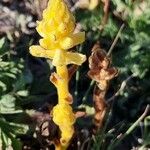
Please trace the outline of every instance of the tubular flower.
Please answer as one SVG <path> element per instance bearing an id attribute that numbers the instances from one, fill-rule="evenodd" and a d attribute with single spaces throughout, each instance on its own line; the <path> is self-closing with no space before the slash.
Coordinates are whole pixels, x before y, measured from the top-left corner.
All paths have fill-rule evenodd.
<path id="1" fill-rule="evenodd" d="M 55 106 L 53 110 L 53 120 L 55 123 L 60 125 L 60 129 L 62 132 L 62 138 L 60 139 L 62 144 L 65 145 L 71 138 L 74 132 L 73 125 L 75 122 L 75 115 L 73 114 L 71 106 L 67 104 L 59 104 Z"/>
<path id="2" fill-rule="evenodd" d="M 53 114 L 53 121 L 58 125 L 61 132 L 60 145 L 55 144 L 56 149 L 59 150 L 66 149 L 74 133 L 74 129 L 73 125 L 76 119 L 74 114 L 70 105 L 72 102 L 72 97 L 70 93 L 68 88 L 69 78 L 67 66 L 69 64 L 73 64 L 80 65 L 86 60 L 86 56 L 82 54 L 74 52 L 68 51 L 67 50 L 81 43 L 85 40 L 85 32 L 74 33 L 75 25 L 75 19 L 69 10 L 67 6 L 63 0 L 49 0 L 48 7 L 44 10 L 43 15 L 43 19 L 37 23 L 37 32 L 41 35 L 42 39 L 39 40 L 40 45 L 34 45 L 30 47 L 30 53 L 34 56 L 38 57 L 42 57 L 52 59 L 52 63 L 56 68 L 56 73 L 53 73 L 50 77 L 50 81 L 56 86 L 58 95 L 58 104 L 54 107 L 52 112 Z"/>
<path id="3" fill-rule="evenodd" d="M 44 10 L 43 15 L 43 20 L 37 22 L 37 28 L 36 28 L 38 32 L 42 37 L 43 38 L 39 41 L 40 45 L 34 45 L 30 47 L 30 52 L 33 56 L 49 58 L 53 60 L 52 62 L 54 66 L 72 64 L 81 65 L 85 60 L 86 59 L 84 55 L 78 53 L 68 52 L 67 50 L 81 43 L 85 40 L 85 34 L 84 32 L 74 33 L 75 23 L 75 19 L 73 15 L 70 12 L 68 8 L 63 0 L 52 0 L 48 3 L 48 7 Z"/>

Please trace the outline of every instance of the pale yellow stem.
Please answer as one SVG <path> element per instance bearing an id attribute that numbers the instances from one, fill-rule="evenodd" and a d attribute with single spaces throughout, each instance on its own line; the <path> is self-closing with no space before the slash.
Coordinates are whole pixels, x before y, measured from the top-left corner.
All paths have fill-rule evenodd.
<path id="1" fill-rule="evenodd" d="M 60 143 L 59 145 L 55 145 L 55 150 L 66 150 L 68 146 L 69 145 L 64 146 L 63 147 Z"/>
<path id="2" fill-rule="evenodd" d="M 68 74 L 68 70 L 66 65 L 62 65 L 64 66 L 56 66 L 57 75 L 61 78 L 59 79 L 58 80 L 57 86 L 58 98 L 58 104 L 66 103 L 67 101 L 68 95 L 69 97 L 68 82 L 68 78 L 69 80 Z"/>
<path id="3" fill-rule="evenodd" d="M 73 123 L 74 122 L 74 116 L 72 111 L 72 109 L 70 113 L 70 108 L 71 108 L 68 101 L 67 102 L 69 95 L 70 97 L 68 86 L 69 79 L 68 74 L 68 70 L 66 65 L 61 65 L 63 66 L 56 66 L 56 72 L 58 76 L 57 83 L 57 87 L 56 85 L 58 96 L 58 103 L 54 108 L 54 117 L 53 119 L 55 123 L 59 126 L 61 132 L 61 136 L 60 143 L 59 145 L 55 145 L 56 150 L 66 150 L 69 144 L 70 139 L 71 139 L 74 132 Z M 62 119 L 66 120 L 64 119 L 66 118 L 59 118 L 61 119 L 57 120 L 57 117 L 59 117 L 67 114 L 68 115 L 71 115 L 71 118 L 73 118 L 71 121 L 69 116 L 68 125 L 69 124 L 68 128 L 65 128 L 64 130 L 64 126 L 66 126 L 66 121 L 63 121 L 60 123 L 58 122 Z M 59 112 L 63 114 L 55 114 L 55 111 L 57 111 L 60 109 L 57 110 L 57 107 L 61 109 L 66 108 L 66 109 Z M 69 134 L 68 132 L 69 130 Z"/>

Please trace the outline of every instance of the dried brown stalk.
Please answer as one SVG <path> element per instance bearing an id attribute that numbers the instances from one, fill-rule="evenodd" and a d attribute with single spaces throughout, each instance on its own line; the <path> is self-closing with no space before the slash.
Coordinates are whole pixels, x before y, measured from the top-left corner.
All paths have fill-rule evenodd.
<path id="1" fill-rule="evenodd" d="M 94 120 L 93 119 L 94 128 L 93 130 L 95 134 L 95 132 L 102 127 L 105 114 L 106 114 L 107 106 L 105 99 L 105 97 L 107 90 L 108 89 L 110 80 L 117 76 L 118 75 L 118 71 L 115 67 L 111 67 L 111 60 L 110 58 L 104 50 L 100 48 L 99 44 L 95 44 L 92 50 L 92 53 L 90 57 L 89 58 L 89 65 L 90 71 L 89 69 L 88 75 L 91 79 L 95 80 L 97 84 L 97 87 L 95 87 L 93 95 L 93 99 L 95 111 Z"/>

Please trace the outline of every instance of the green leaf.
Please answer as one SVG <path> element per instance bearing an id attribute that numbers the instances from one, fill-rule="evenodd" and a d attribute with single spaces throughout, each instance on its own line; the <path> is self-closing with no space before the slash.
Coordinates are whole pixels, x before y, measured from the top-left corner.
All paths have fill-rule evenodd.
<path id="1" fill-rule="evenodd" d="M 0 149 L 5 150 L 10 149 L 10 148 L 14 150 L 20 150 L 22 149 L 22 145 L 20 141 L 17 138 L 16 140 L 16 135 L 21 134 L 25 134 L 27 132 L 28 128 L 27 126 L 19 124 L 11 123 L 7 122 L 5 119 L 1 119 L 0 117 L 0 142 L 1 143 L 0 146 L 1 146 Z"/>
<path id="2" fill-rule="evenodd" d="M 147 116 L 144 120 L 144 138 L 143 136 L 144 140 L 144 145 L 149 145 L 150 143 L 150 116 Z"/>
<path id="3" fill-rule="evenodd" d="M 29 92 L 26 90 L 21 90 L 23 91 L 18 91 L 16 94 L 20 96 L 24 97 L 28 96 Z"/>
<path id="4" fill-rule="evenodd" d="M 0 88 L 1 88 L 3 92 L 7 90 L 6 84 L 1 81 L 0 82 Z"/>
<path id="5" fill-rule="evenodd" d="M 7 135 L 3 132 L 1 132 L 1 139 L 2 145 L 1 149 L 3 150 L 7 150 L 6 149 L 10 144 L 10 140 Z"/>
<path id="6" fill-rule="evenodd" d="M 3 39 L 0 39 L 0 50 L 2 48 L 5 42 L 5 38 L 1 38 Z"/>
<path id="7" fill-rule="evenodd" d="M 4 75 L 13 79 L 16 79 L 16 75 L 15 75 L 12 73 L 7 72 L 2 75 Z"/>
<path id="8" fill-rule="evenodd" d="M 16 98 L 12 95 L 8 94 L 7 95 L 3 95 L 0 100 L 0 114 L 12 114 L 24 112 L 22 110 L 18 110 L 15 105 Z"/>
<path id="9" fill-rule="evenodd" d="M 4 112 L 2 113 L 11 111 L 15 110 L 15 102 L 16 98 L 9 94 L 2 96 L 0 100 L 0 112 Z"/>
<path id="10" fill-rule="evenodd" d="M 13 150 L 21 150 L 22 149 L 22 145 L 20 141 L 14 138 L 11 138 L 12 144 L 12 146 Z"/>

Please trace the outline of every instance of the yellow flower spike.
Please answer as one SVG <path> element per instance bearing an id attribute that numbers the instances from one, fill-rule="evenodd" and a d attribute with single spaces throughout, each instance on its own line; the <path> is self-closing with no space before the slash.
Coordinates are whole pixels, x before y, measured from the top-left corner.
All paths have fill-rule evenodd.
<path id="1" fill-rule="evenodd" d="M 38 33 L 43 37 L 39 40 L 40 45 L 34 45 L 30 47 L 30 52 L 33 56 L 38 57 L 42 57 L 52 59 L 52 63 L 56 68 L 56 73 L 52 74 L 49 80 L 56 86 L 58 95 L 58 103 L 53 109 L 53 121 L 58 125 L 61 132 L 60 145 L 55 144 L 56 150 L 66 150 L 72 137 L 74 133 L 74 129 L 73 125 L 76 119 L 74 114 L 70 105 L 72 103 L 73 99 L 69 91 L 68 82 L 69 84 L 69 78 L 67 66 L 69 64 L 73 64 L 80 65 L 86 60 L 86 56 L 82 54 L 73 52 L 67 50 L 85 41 L 85 32 L 74 33 L 75 25 L 75 19 L 74 17 L 63 0 L 50 0 L 48 3 L 48 7 L 44 10 L 43 15 L 43 19 L 37 22 L 37 29 Z"/>
<path id="2" fill-rule="evenodd" d="M 70 57 L 74 59 L 72 60 L 66 56 L 70 54 L 62 51 L 67 50 L 81 43 L 85 40 L 85 32 L 73 33 L 75 26 L 75 21 L 74 17 L 70 12 L 68 8 L 63 0 L 52 0 L 48 3 L 48 7 L 43 13 L 43 20 L 37 22 L 37 30 L 42 37 L 43 37 L 40 41 L 41 48 L 33 46 L 30 49 L 31 54 L 32 54 L 37 57 L 43 57 L 53 59 L 53 63 L 55 66 L 60 65 L 66 65 L 70 63 L 76 64 L 79 65 L 83 63 L 83 56 L 84 58 L 86 57 L 80 54 L 74 55 L 74 54 L 71 56 L 78 56 L 78 59 L 73 58 L 75 57 Z M 55 51 L 53 52 L 57 54 L 56 55 L 51 52 L 49 53 L 46 51 Z M 40 50 L 44 47 L 45 51 L 45 52 Z M 75 61 L 74 60 L 79 60 L 79 62 Z M 35 48 L 38 48 L 36 52 Z M 63 56 L 65 57 L 59 57 L 61 56 L 59 55 Z M 58 19 L 59 17 L 59 21 L 58 23 Z M 60 50 L 59 52 L 56 50 Z M 38 52 L 39 49 L 40 52 Z M 59 59 L 62 58 L 64 59 Z"/>
<path id="3" fill-rule="evenodd" d="M 43 18 L 43 20 L 38 22 L 37 30 L 40 35 L 45 38 L 48 37 L 52 33 L 50 32 L 55 30 L 55 36 L 58 38 L 62 38 L 60 37 L 66 36 L 73 32 L 75 27 L 75 21 L 74 17 L 70 12 L 68 8 L 63 0 L 52 0 L 48 2 L 48 7 L 45 11 L 44 9 Z M 61 33 L 60 30 L 60 24 L 62 24 L 63 22 L 66 26 L 67 27 L 65 31 L 61 30 Z"/>

